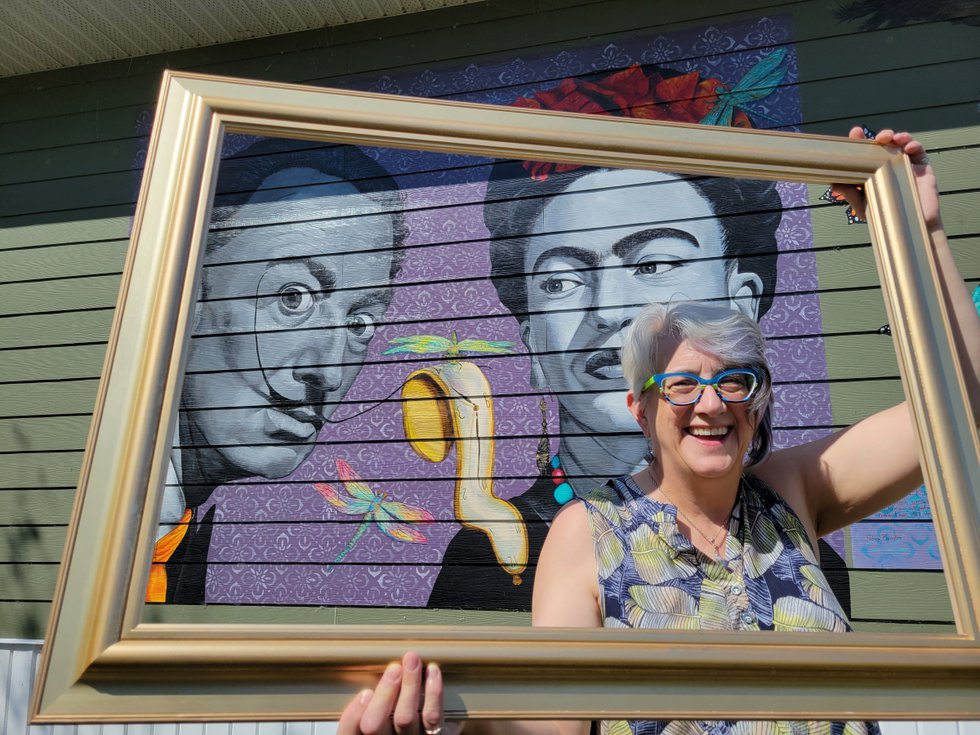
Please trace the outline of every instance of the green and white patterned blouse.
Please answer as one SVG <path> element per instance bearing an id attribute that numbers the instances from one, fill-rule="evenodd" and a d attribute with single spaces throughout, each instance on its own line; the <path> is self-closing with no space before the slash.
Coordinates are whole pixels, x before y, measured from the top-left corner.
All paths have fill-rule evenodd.
<path id="1" fill-rule="evenodd" d="M 846 632 L 851 628 L 823 573 L 800 519 L 771 488 L 753 475 L 745 475 L 729 521 L 724 560 L 715 560 L 698 550 L 678 529 L 676 507 L 648 498 L 628 475 L 595 489 L 582 499 L 588 511 L 598 569 L 603 627 L 691 630 L 760 630 Z M 600 722 L 602 735 L 715 735 L 772 734 L 881 735 L 875 722 L 616 721 Z"/>

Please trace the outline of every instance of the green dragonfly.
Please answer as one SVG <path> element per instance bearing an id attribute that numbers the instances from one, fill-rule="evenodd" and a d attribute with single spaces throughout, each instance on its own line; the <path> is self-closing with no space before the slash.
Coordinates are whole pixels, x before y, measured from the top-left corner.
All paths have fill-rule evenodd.
<path id="1" fill-rule="evenodd" d="M 777 89 L 787 73 L 786 67 L 780 68 L 786 56 L 786 49 L 778 49 L 760 60 L 731 90 L 717 89 L 719 101 L 702 120 L 700 124 L 730 126 L 736 108 L 746 108 L 749 104 L 767 96 Z M 772 118 L 753 108 L 752 114 L 775 122 Z"/>
<path id="2" fill-rule="evenodd" d="M 433 335 L 418 335 L 394 338 L 388 343 L 392 346 L 382 352 L 382 356 L 405 353 L 420 354 L 438 354 L 443 353 L 451 360 L 458 358 L 462 352 L 486 354 L 513 354 L 514 342 L 498 340 L 466 339 L 459 340 L 456 331 L 452 330 L 450 338 Z"/>

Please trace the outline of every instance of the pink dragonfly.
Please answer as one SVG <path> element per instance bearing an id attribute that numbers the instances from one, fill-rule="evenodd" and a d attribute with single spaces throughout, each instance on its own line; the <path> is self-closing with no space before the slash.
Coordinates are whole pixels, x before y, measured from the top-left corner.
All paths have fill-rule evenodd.
<path id="1" fill-rule="evenodd" d="M 315 483 L 314 487 L 326 501 L 345 514 L 363 517 L 355 533 L 331 564 L 336 564 L 344 559 L 373 524 L 389 538 L 406 543 L 427 543 L 429 539 L 415 526 L 434 522 L 434 518 L 427 510 L 389 499 L 388 492 L 376 493 L 366 484 L 348 462 L 340 458 L 336 462 L 338 474 L 346 492 L 342 493 L 332 485 L 325 483 Z"/>

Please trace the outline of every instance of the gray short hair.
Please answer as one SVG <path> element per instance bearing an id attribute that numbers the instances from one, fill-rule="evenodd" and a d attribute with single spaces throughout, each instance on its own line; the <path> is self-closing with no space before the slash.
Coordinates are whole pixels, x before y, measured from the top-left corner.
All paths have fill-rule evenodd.
<path id="1" fill-rule="evenodd" d="M 687 340 L 698 350 L 717 356 L 732 367 L 750 367 L 759 372 L 761 378 L 759 388 L 749 404 L 758 419 L 756 431 L 749 449 L 747 467 L 763 460 L 772 449 L 772 414 L 773 396 L 771 371 L 765 353 L 765 341 L 756 322 L 739 311 L 717 306 L 690 302 L 678 302 L 667 305 L 650 304 L 639 312 L 626 332 L 621 360 L 627 384 L 635 397 L 639 398 L 643 385 L 650 376 L 663 371 L 668 356 L 660 351 L 661 342 L 666 339 Z"/>

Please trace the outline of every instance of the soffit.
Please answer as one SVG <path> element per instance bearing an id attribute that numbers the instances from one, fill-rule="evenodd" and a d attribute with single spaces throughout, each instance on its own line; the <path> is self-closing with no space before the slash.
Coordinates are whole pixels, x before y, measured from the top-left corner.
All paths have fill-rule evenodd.
<path id="1" fill-rule="evenodd" d="M 11 76 L 142 56 L 378 19 L 465 4 L 479 0 L 1 0 L 0 5 L 0 77 Z"/>

